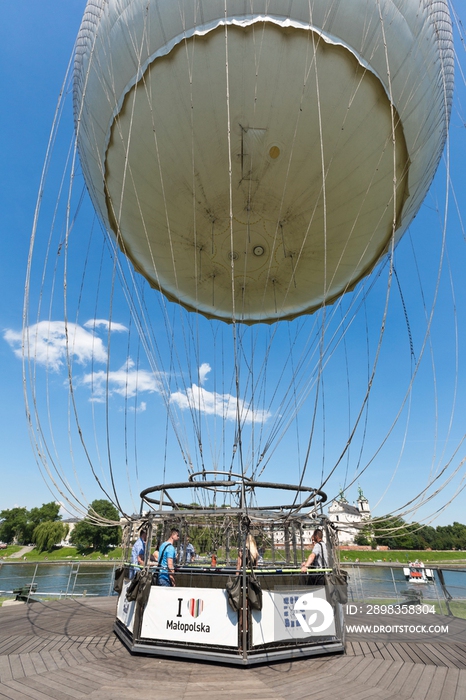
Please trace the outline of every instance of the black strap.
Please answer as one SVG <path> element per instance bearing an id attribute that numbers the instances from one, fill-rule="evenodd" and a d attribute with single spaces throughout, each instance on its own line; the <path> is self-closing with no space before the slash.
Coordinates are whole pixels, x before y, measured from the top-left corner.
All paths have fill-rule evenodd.
<path id="1" fill-rule="evenodd" d="M 327 566 L 325 560 L 323 548 L 322 542 L 318 542 L 317 544 L 320 544 L 321 548 L 321 554 L 322 562 L 323 566 L 320 568 L 327 568 Z"/>
<path id="2" fill-rule="evenodd" d="M 165 543 L 165 548 L 160 550 L 159 551 L 159 557 L 158 564 L 159 570 L 163 570 L 161 568 L 162 565 L 161 564 L 163 556 L 163 554 L 166 550 L 170 543 L 166 542 L 168 543 Z M 167 572 L 168 570 L 168 563 L 167 565 Z"/>

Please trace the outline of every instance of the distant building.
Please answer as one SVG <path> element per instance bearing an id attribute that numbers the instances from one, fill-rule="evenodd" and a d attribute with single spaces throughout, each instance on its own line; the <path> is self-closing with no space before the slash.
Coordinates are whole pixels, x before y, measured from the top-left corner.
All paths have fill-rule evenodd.
<path id="1" fill-rule="evenodd" d="M 354 538 L 360 533 L 365 521 L 371 518 L 371 512 L 368 500 L 364 495 L 361 488 L 359 488 L 359 495 L 355 505 L 351 505 L 345 497 L 343 491 L 341 491 L 338 498 L 332 501 L 328 509 L 328 516 L 330 521 L 333 522 L 338 532 L 339 543 L 343 545 L 354 544 Z"/>
<path id="2" fill-rule="evenodd" d="M 60 520 L 64 525 L 68 525 L 68 532 L 64 539 L 60 542 L 60 546 L 64 546 L 68 547 L 72 545 L 70 545 L 70 540 L 71 534 L 73 530 L 78 523 L 83 520 L 79 518 L 72 517 L 65 519 Z"/>

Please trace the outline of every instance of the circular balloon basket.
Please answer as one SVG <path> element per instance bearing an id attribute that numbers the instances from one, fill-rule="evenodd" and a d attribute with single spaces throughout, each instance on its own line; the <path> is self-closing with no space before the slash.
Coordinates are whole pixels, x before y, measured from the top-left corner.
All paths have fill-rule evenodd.
<path id="1" fill-rule="evenodd" d="M 322 491 L 305 486 L 260 482 L 229 472 L 203 472 L 191 475 L 188 481 L 151 487 L 141 492 L 141 514 L 127 523 L 125 530 L 126 564 L 116 572 L 115 589 L 119 594 L 114 630 L 131 652 L 229 663 L 243 666 L 308 656 L 344 652 L 344 613 L 345 592 L 336 552 L 336 531 L 321 510 L 327 496 Z M 324 558 L 320 568 L 302 569 L 313 546 L 314 531 L 320 529 L 324 544 Z M 146 531 L 145 564 L 137 566 L 131 563 L 129 553 L 138 531 Z M 270 504 L 269 491 L 278 492 L 283 502 L 283 493 L 290 492 L 289 503 Z M 177 548 L 165 553 L 167 540 Z M 227 497 L 238 505 L 227 506 L 224 501 Z M 195 487 L 196 503 L 188 497 Z M 168 575 L 172 564 L 174 569 L 170 585 Z"/>

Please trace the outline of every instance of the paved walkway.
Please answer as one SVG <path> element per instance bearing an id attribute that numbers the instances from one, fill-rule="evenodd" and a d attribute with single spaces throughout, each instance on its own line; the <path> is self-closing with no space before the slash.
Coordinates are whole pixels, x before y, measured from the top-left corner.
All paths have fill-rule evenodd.
<path id="1" fill-rule="evenodd" d="M 9 555 L 8 559 L 19 558 L 30 552 L 34 549 L 34 548 L 33 544 L 32 546 L 26 546 L 21 549 L 13 554 Z"/>
<path id="2" fill-rule="evenodd" d="M 227 700 L 239 698 L 246 700 L 319 700 L 327 696 L 333 700 L 466 700 L 466 621 L 441 618 L 453 624 L 452 633 L 444 640 L 433 637 L 411 641 L 381 640 L 372 635 L 354 634 L 348 635 L 347 654 L 343 656 L 319 657 L 249 668 L 241 668 L 140 656 L 131 656 L 113 632 L 116 598 L 89 599 L 36 602 L 32 604 L 0 609 L 0 700 L 116 700 L 140 697 L 146 700 Z"/>

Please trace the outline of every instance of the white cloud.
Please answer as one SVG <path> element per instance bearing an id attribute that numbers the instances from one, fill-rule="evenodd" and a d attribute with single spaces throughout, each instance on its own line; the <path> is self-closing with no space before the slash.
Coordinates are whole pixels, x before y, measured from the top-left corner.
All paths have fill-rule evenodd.
<path id="1" fill-rule="evenodd" d="M 129 410 L 136 413 L 141 413 L 146 411 L 147 407 L 147 403 L 143 401 L 141 401 L 139 405 L 135 407 L 130 407 L 130 409 Z"/>
<path id="2" fill-rule="evenodd" d="M 134 361 L 129 357 L 121 368 L 115 371 L 99 371 L 86 374 L 80 382 L 91 389 L 93 401 L 101 402 L 105 399 L 108 391 L 108 395 L 116 394 L 130 398 L 135 396 L 137 393 L 148 392 L 152 393 L 161 391 L 161 382 L 155 373 L 139 369 L 134 369 Z M 141 404 L 140 409 L 141 411 L 145 410 L 146 405 Z"/>
<path id="3" fill-rule="evenodd" d="M 91 319 L 84 323 L 84 327 L 92 329 L 103 328 L 107 330 L 110 328 L 111 331 L 118 332 L 126 332 L 128 331 L 127 327 L 122 324 L 118 323 L 112 321 L 111 323 L 105 319 Z"/>
<path id="4" fill-rule="evenodd" d="M 77 324 L 71 323 L 66 324 L 62 321 L 42 321 L 28 327 L 25 341 L 29 346 L 29 355 L 39 364 L 44 366 L 53 371 L 57 371 L 63 367 L 67 361 L 67 354 L 81 364 L 92 361 L 102 363 L 107 361 L 107 351 L 101 339 Z M 9 329 L 4 332 L 4 339 L 9 343 L 17 357 L 22 358 L 22 344 L 23 338 L 22 333 Z"/>
<path id="5" fill-rule="evenodd" d="M 211 366 L 207 363 L 204 363 L 200 366 L 199 371 L 199 381 L 202 386 L 205 382 L 208 374 L 211 370 Z"/>
<path id="6" fill-rule="evenodd" d="M 215 392 L 210 392 L 202 387 L 192 384 L 193 385 L 184 392 L 174 392 L 170 398 L 170 402 L 173 403 L 183 410 L 190 409 L 195 411 L 199 410 L 206 415 L 215 415 L 221 418 L 225 417 L 226 420 L 236 420 L 238 410 L 241 422 L 250 423 L 257 421 L 265 422 L 271 415 L 268 411 L 258 409 L 254 410 L 240 398 L 238 407 L 236 397 L 229 394 L 219 394 Z"/>

